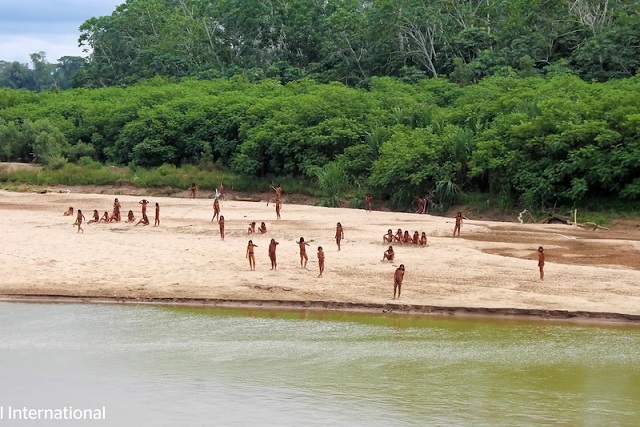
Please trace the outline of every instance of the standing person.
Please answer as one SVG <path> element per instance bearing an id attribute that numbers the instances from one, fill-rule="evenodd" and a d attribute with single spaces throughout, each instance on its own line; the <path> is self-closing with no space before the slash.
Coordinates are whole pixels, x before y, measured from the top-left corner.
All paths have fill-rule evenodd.
<path id="1" fill-rule="evenodd" d="M 81 226 L 82 223 L 85 218 L 80 209 L 77 210 L 76 224 L 78 228 L 77 233 L 84 232 L 84 231 Z"/>
<path id="2" fill-rule="evenodd" d="M 220 209 L 220 205 L 218 199 L 216 199 L 218 198 L 214 199 L 213 206 L 214 213 L 211 221 L 213 222 L 216 218 L 219 219 Z"/>
<path id="3" fill-rule="evenodd" d="M 93 212 L 93 219 L 89 220 L 88 223 L 89 224 L 94 223 L 98 223 L 100 219 L 99 211 L 95 210 Z"/>
<path id="4" fill-rule="evenodd" d="M 325 255 L 322 247 L 320 246 L 319 245 L 317 255 L 318 259 L 319 271 L 319 276 L 317 277 L 321 278 L 324 270 L 325 259 Z"/>
<path id="5" fill-rule="evenodd" d="M 194 181 L 188 189 L 190 198 L 196 198 L 197 190 L 197 186 Z"/>
<path id="6" fill-rule="evenodd" d="M 274 186 L 270 187 L 275 191 L 276 195 L 276 199 L 280 199 L 282 194 L 282 189 L 280 184 L 279 183 L 277 187 L 272 187 Z"/>
<path id="7" fill-rule="evenodd" d="M 226 200 L 224 198 L 224 184 L 225 183 L 221 182 L 218 188 L 219 193 L 219 197 L 222 201 Z"/>
<path id="8" fill-rule="evenodd" d="M 224 216 L 220 216 L 220 218 L 218 222 L 220 232 L 221 240 L 224 241 L 225 234 L 224 227 L 225 219 L 224 221 Z"/>
<path id="9" fill-rule="evenodd" d="M 118 198 L 114 198 L 113 210 L 113 214 L 111 220 L 111 221 L 120 222 L 121 218 L 120 210 L 121 206 L 120 202 L 119 202 Z"/>
<path id="10" fill-rule="evenodd" d="M 338 251 L 340 251 L 341 247 L 341 240 L 344 239 L 344 234 L 342 226 L 340 222 L 338 222 L 336 228 L 336 232 L 335 237 L 338 248 Z"/>
<path id="11" fill-rule="evenodd" d="M 544 273 L 545 257 L 544 250 L 542 246 L 539 246 L 538 251 L 538 264 L 540 275 L 540 280 L 544 281 Z"/>
<path id="12" fill-rule="evenodd" d="M 272 238 L 270 242 L 268 251 L 270 260 L 271 262 L 271 270 L 276 270 L 277 268 L 276 253 L 276 248 L 279 243 Z"/>
<path id="13" fill-rule="evenodd" d="M 280 199 L 278 197 L 275 201 L 275 208 L 278 221 L 280 219 L 281 219 L 280 213 L 282 204 Z"/>
<path id="14" fill-rule="evenodd" d="M 424 206 L 425 202 L 421 195 L 417 199 L 417 212 L 415 213 L 422 214 L 424 211 Z"/>
<path id="15" fill-rule="evenodd" d="M 401 294 L 401 288 L 405 272 L 405 268 L 403 263 L 396 270 L 394 276 L 394 293 L 393 298 L 395 301 L 396 297 L 396 289 L 397 291 L 397 299 L 399 299 Z"/>
<path id="16" fill-rule="evenodd" d="M 161 225 L 160 224 L 160 212 L 159 203 L 155 203 L 155 220 L 154 227 Z"/>
<path id="17" fill-rule="evenodd" d="M 252 240 L 249 240 L 247 248 L 247 253 L 245 257 L 249 259 L 250 269 L 255 272 L 255 259 L 254 248 L 258 247 L 259 246 L 253 244 Z"/>
<path id="18" fill-rule="evenodd" d="M 149 204 L 149 200 L 143 199 L 138 203 L 142 205 L 142 218 L 137 222 L 136 226 L 140 224 L 141 223 L 146 226 L 150 223 L 146 213 L 146 209 L 148 204 Z"/>
<path id="19" fill-rule="evenodd" d="M 369 212 L 371 211 L 371 207 L 372 197 L 370 193 L 367 193 L 365 197 L 365 211 Z"/>
<path id="20" fill-rule="evenodd" d="M 300 252 L 300 262 L 301 268 L 305 268 L 306 270 L 306 266 L 308 261 L 308 257 L 306 253 L 306 246 L 310 246 L 309 243 L 305 242 L 303 237 L 300 237 L 300 240 L 296 242 L 299 246 Z"/>
<path id="21" fill-rule="evenodd" d="M 454 238 L 456 235 L 456 231 L 457 233 L 457 237 L 461 236 L 460 235 L 460 232 L 463 220 L 461 212 L 458 212 L 455 218 L 455 224 L 453 234 Z"/>

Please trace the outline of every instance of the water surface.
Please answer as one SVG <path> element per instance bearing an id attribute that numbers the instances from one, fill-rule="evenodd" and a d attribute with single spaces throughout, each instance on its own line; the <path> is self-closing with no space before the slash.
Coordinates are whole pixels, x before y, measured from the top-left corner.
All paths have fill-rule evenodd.
<path id="1" fill-rule="evenodd" d="M 383 426 L 522 426 L 535 425 L 640 426 L 640 328 L 633 326 L 599 326 L 527 321 L 361 315 L 344 313 L 176 308 L 140 306 L 0 303 L 0 406 L 47 408 L 70 406 L 77 408 L 106 407 L 107 420 L 93 425 L 136 426 L 140 425 Z M 47 425 L 47 422 L 19 422 L 14 425 Z M 0 419 L 0 426 L 13 424 Z"/>

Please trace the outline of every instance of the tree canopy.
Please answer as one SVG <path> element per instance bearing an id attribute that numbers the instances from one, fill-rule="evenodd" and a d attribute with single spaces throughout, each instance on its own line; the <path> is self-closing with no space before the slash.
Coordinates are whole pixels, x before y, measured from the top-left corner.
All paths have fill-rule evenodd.
<path id="1" fill-rule="evenodd" d="M 0 86 L 43 91 L 53 84 L 59 87 L 100 87 L 131 84 L 154 76 L 214 78 L 243 74 L 254 81 L 274 77 L 284 84 L 305 77 L 321 82 L 339 81 L 349 86 L 368 87 L 373 77 L 394 76 L 409 82 L 430 77 L 444 76 L 462 85 L 473 83 L 487 76 L 516 74 L 525 77 L 562 69 L 588 80 L 602 81 L 636 75 L 640 64 L 640 12 L 635 3 L 627 0 L 241 0 L 126 0 L 109 15 L 89 18 L 80 26 L 79 44 L 89 53 L 86 60 L 76 57 L 61 57 L 56 64 L 47 64 L 43 52 L 32 54 L 32 65 L 0 62 Z"/>
<path id="2" fill-rule="evenodd" d="M 0 89 L 0 160 L 52 162 L 62 157 L 72 161 L 85 157 L 113 164 L 146 166 L 215 163 L 246 176 L 319 176 L 319 168 L 339 166 L 349 182 L 368 187 L 381 196 L 405 202 L 408 194 L 418 194 L 435 188 L 439 182 L 450 181 L 462 190 L 489 192 L 528 206 L 574 203 L 589 197 L 608 196 L 630 200 L 640 198 L 640 97 L 640 76 L 601 83 L 588 83 L 570 74 L 562 73 L 546 77 L 494 76 L 464 87 L 437 77 L 410 84 L 391 77 L 372 78 L 369 89 L 351 88 L 339 83 L 322 84 L 306 79 L 283 84 L 276 79 L 252 82 L 245 76 L 212 80 L 184 79 L 178 83 L 158 77 L 132 86 L 37 93 Z"/>

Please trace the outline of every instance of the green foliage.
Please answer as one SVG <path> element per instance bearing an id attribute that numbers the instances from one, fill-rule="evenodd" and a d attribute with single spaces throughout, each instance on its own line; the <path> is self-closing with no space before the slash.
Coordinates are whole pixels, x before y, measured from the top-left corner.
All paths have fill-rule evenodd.
<path id="1" fill-rule="evenodd" d="M 363 209 L 367 192 L 364 188 L 358 186 L 353 190 L 350 203 L 350 206 L 355 209 Z"/>
<path id="2" fill-rule="evenodd" d="M 23 175 L 24 180 L 44 182 L 72 181 L 67 172 L 89 173 L 88 182 L 116 182 L 147 186 L 187 187 L 192 181 L 212 190 L 221 180 L 245 189 L 265 190 L 274 176 L 287 177 L 289 189 L 332 199 L 331 205 L 340 204 L 338 199 L 351 197 L 358 206 L 360 190 L 346 186 L 338 188 L 330 182 L 360 183 L 382 200 L 389 200 L 398 209 L 409 209 L 418 195 L 435 190 L 439 182 L 449 183 L 461 191 L 486 193 L 501 206 L 510 207 L 520 204 L 529 209 L 576 205 L 586 200 L 605 196 L 630 201 L 640 198 L 640 118 L 640 77 L 588 84 L 571 73 L 551 72 L 534 77 L 492 76 L 463 87 L 440 78 L 419 79 L 412 85 L 399 79 L 371 77 L 369 90 L 351 88 L 339 83 L 321 84 L 309 79 L 284 84 L 274 80 L 250 81 L 244 74 L 210 81 L 183 79 L 179 83 L 158 77 L 130 87 L 67 90 L 56 93 L 0 90 L 0 159 L 6 161 L 39 162 L 50 166 L 38 175 Z M 97 173 L 100 163 L 131 167 L 129 172 Z M 309 185 L 309 180 L 325 179 L 317 171 L 326 171 L 328 185 Z M 467 55 L 475 61 L 482 58 L 481 51 Z"/>
<path id="3" fill-rule="evenodd" d="M 59 154 L 56 154 L 49 157 L 48 156 L 47 163 L 47 167 L 52 170 L 57 170 L 61 169 L 66 165 L 68 164 L 68 159 Z"/>
<path id="4" fill-rule="evenodd" d="M 310 78 L 318 82 L 337 82 L 368 90 L 376 86 L 375 77 L 392 76 L 412 85 L 439 76 L 447 76 L 462 87 L 490 76 L 536 76 L 544 69 L 555 70 L 566 68 L 586 79 L 602 81 L 635 75 L 640 66 L 638 42 L 640 23 L 636 2 L 619 0 L 598 1 L 594 0 L 469 1 L 451 0 L 381 0 L 366 2 L 351 0 L 288 0 L 284 1 L 242 0 L 205 1 L 201 0 L 128 0 L 106 16 L 92 17 L 80 26 L 79 44 L 92 54 L 87 58 L 65 56 L 50 64 L 44 52 L 32 53 L 30 64 L 0 61 L 0 87 L 54 92 L 72 87 L 128 86 L 160 76 L 173 83 L 190 77 L 205 80 L 240 77 L 249 82 L 268 80 L 284 84 Z"/>
<path id="5" fill-rule="evenodd" d="M 317 180 L 318 186 L 324 198 L 324 202 L 325 206 L 334 207 L 340 206 L 341 202 L 341 196 L 349 187 L 349 181 L 343 165 L 339 162 L 330 162 L 322 167 L 316 167 L 312 169 L 312 172 L 315 176 Z"/>
<path id="6" fill-rule="evenodd" d="M 461 190 L 455 183 L 450 180 L 441 180 L 436 183 L 435 189 L 435 193 L 438 201 L 437 204 L 437 209 L 439 213 L 443 214 L 451 208 L 459 199 L 461 194 Z"/>

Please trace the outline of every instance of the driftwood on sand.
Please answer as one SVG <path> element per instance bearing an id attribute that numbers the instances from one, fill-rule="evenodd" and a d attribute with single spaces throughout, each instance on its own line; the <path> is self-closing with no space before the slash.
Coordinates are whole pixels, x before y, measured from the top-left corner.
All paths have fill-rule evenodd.
<path id="1" fill-rule="evenodd" d="M 593 222 L 587 222 L 581 223 L 577 222 L 577 210 L 574 210 L 573 217 L 573 221 L 565 217 L 553 214 L 537 223 L 542 224 L 559 224 L 572 225 L 584 228 L 591 228 L 593 232 L 597 229 L 602 229 L 610 232 L 609 228 L 601 226 Z M 524 223 L 523 217 L 525 216 L 529 218 L 534 222 L 536 222 L 532 214 L 526 209 L 518 214 L 518 220 L 520 224 Z"/>
<path id="2" fill-rule="evenodd" d="M 257 197 L 242 197 L 234 196 L 233 200 L 237 201 L 252 202 L 261 202 L 262 200 L 261 198 Z"/>

